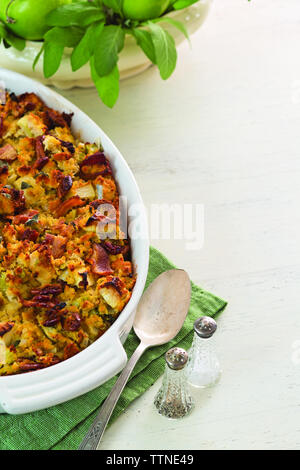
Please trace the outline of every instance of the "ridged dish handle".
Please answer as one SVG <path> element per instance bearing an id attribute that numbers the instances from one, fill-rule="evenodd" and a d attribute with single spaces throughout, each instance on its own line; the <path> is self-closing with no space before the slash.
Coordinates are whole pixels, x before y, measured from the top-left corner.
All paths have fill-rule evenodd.
<path id="1" fill-rule="evenodd" d="M 54 366 L 39 371 L 7 377 L 0 377 L 0 413 L 21 414 L 35 411 L 56 405 L 77 397 L 92 390 L 107 381 L 122 370 L 127 362 L 127 356 L 117 332 L 106 337 L 106 341 L 101 340 L 72 358 Z"/>

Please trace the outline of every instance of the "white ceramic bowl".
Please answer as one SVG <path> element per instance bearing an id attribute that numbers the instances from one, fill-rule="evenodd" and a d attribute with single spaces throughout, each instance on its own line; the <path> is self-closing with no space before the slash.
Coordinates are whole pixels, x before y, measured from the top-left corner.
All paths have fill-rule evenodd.
<path id="1" fill-rule="evenodd" d="M 20 52 L 13 48 L 5 49 L 1 43 L 0 48 L 0 66 L 22 73 L 37 79 L 46 84 L 53 85 L 61 89 L 67 89 L 75 86 L 84 87 L 90 87 L 94 86 L 90 76 L 90 68 L 88 64 L 76 72 L 72 72 L 70 65 L 70 57 L 71 49 L 66 49 L 62 61 L 61 65 L 57 73 L 49 79 L 44 79 L 42 60 L 40 60 L 33 72 L 32 66 L 33 62 L 41 47 L 41 43 L 28 41 L 26 49 Z M 119 66 L 121 80 L 142 72 L 149 67 L 151 63 L 136 43 L 132 36 L 127 35 L 124 48 L 120 55 Z M 167 16 L 184 23 L 190 35 L 199 29 L 205 20 L 208 14 L 212 0 L 199 0 L 199 2 L 185 9 L 170 13 Z M 177 46 L 185 39 L 182 33 L 172 25 L 164 22 L 164 27 L 171 32 L 175 39 Z"/>
<path id="2" fill-rule="evenodd" d="M 12 376 L 0 377 L 0 413 L 21 414 L 49 407 L 76 397 L 90 391 L 108 380 L 120 371 L 125 366 L 127 359 L 125 351 L 122 345 L 127 337 L 132 326 L 136 308 L 144 288 L 148 270 L 149 252 L 149 243 L 147 237 L 147 219 L 141 195 L 133 175 L 126 162 L 119 151 L 103 131 L 86 115 L 75 106 L 55 92 L 37 82 L 22 75 L 0 68 L 0 79 L 9 90 L 19 94 L 25 92 L 33 92 L 40 96 L 47 105 L 61 112 L 74 113 L 72 128 L 75 133 L 80 133 L 83 140 L 91 142 L 100 140 L 112 167 L 121 195 L 126 196 L 129 208 L 133 205 L 137 208 L 136 215 L 128 216 L 128 224 L 134 224 L 145 229 L 145 236 L 135 240 L 131 240 L 132 258 L 137 275 L 137 281 L 130 300 L 119 317 L 104 335 L 86 349 L 70 359 L 48 368 L 38 371 Z"/>

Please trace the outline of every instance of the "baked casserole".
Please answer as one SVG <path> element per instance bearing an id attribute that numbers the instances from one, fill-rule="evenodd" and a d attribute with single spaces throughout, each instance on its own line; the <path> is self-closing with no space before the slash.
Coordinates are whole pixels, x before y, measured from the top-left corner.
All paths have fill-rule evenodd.
<path id="1" fill-rule="evenodd" d="M 0 347 L 0 376 L 32 371 L 47 367 L 67 359 L 89 346 L 109 328 L 129 301 L 136 280 L 130 256 L 130 245 L 120 227 L 119 195 L 109 162 L 105 156 L 101 147 L 95 144 L 82 142 L 73 135 L 70 127 L 72 115 L 58 112 L 46 106 L 39 97 L 32 93 L 26 93 L 19 96 L 7 92 L 5 102 L 0 105 Z"/>

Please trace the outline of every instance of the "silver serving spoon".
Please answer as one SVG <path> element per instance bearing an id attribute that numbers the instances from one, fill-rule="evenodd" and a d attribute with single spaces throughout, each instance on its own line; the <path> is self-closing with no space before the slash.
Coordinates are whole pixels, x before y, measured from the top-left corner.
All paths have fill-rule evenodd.
<path id="1" fill-rule="evenodd" d="M 184 270 L 173 269 L 165 272 L 158 276 L 155 280 L 144 293 L 138 306 L 134 322 L 134 331 L 141 341 L 139 345 L 128 362 L 111 391 L 90 428 L 85 438 L 80 445 L 79 450 L 98 450 L 100 442 L 109 420 L 119 398 L 137 362 L 145 351 L 151 347 L 164 344 L 172 340 L 180 330 L 187 315 L 190 303 L 191 289 L 190 279 Z"/>

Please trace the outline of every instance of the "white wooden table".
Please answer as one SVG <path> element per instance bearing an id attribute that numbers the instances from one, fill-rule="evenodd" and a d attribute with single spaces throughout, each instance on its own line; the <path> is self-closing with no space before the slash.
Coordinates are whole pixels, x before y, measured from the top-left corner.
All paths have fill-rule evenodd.
<path id="1" fill-rule="evenodd" d="M 216 0 L 206 24 L 193 38 L 191 51 L 186 43 L 180 50 L 178 67 L 173 77 L 166 83 L 162 82 L 155 67 L 141 75 L 122 83 L 120 100 L 113 111 L 106 109 L 99 101 L 94 90 L 73 90 L 63 93 L 90 115 L 112 138 L 124 154 L 136 176 L 146 204 L 170 202 L 202 203 L 205 207 L 205 244 L 201 251 L 186 251 L 184 242 L 153 240 L 154 244 L 179 266 L 187 270 L 193 280 L 229 301 L 229 306 L 220 319 L 218 339 L 223 372 L 221 383 L 210 391 L 197 393 L 197 407 L 190 417 L 176 422 L 162 418 L 153 410 L 152 401 L 161 382 L 156 384 L 130 407 L 106 432 L 102 449 L 253 449 L 300 448 L 300 364 L 293 360 L 294 342 L 300 339 L 300 313 L 299 302 L 300 268 L 299 238 L 300 220 L 299 202 L 300 196 L 300 0 L 251 0 Z"/>

